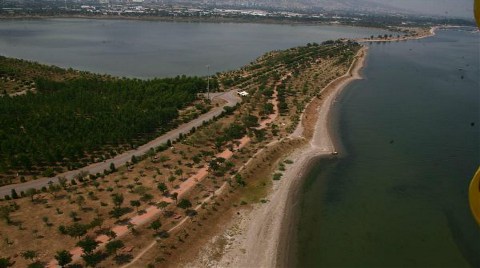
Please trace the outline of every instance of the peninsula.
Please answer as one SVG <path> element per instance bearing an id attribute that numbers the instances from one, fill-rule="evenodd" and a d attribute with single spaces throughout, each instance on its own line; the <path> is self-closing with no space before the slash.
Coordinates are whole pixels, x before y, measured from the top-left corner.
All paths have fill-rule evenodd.
<path id="1" fill-rule="evenodd" d="M 265 203 L 270 190 L 291 181 L 292 170 L 300 170 L 309 157 L 319 153 L 329 155 L 335 151 L 326 128 L 322 129 L 327 120 L 328 110 L 340 85 L 352 79 L 365 53 L 365 49 L 357 43 L 349 40 L 338 40 L 267 53 L 250 64 L 238 70 L 219 74 L 211 79 L 180 77 L 173 79 L 158 79 L 143 81 L 124 79 L 44 66 L 29 62 L 2 58 L 2 79 L 7 82 L 1 101 L 13 110 L 28 101 L 37 112 L 46 109 L 41 102 L 47 97 L 63 101 L 75 108 L 65 114 L 85 120 L 102 120 L 103 113 L 89 113 L 74 104 L 87 98 L 108 108 L 110 104 L 99 101 L 109 95 L 122 94 L 126 96 L 134 94 L 139 106 L 148 106 L 153 94 L 165 94 L 160 98 L 168 98 L 170 90 L 184 90 L 186 99 L 177 104 L 180 112 L 172 115 L 175 123 L 158 129 L 159 125 L 149 131 L 140 130 L 137 134 L 119 140 L 106 136 L 104 142 L 94 149 L 80 143 L 76 153 L 68 154 L 49 163 L 49 170 L 41 164 L 49 158 L 31 161 L 13 162 L 7 159 L 29 159 L 29 151 L 2 155 L 4 171 L 4 195 L 1 204 L 1 237 L 8 243 L 2 250 L 2 261 L 21 266 L 41 264 L 53 267 L 70 263 L 83 263 L 90 266 L 99 264 L 107 266 L 129 265 L 138 266 L 181 263 L 193 257 L 208 236 L 222 230 L 217 224 L 227 221 L 237 212 L 248 210 L 258 202 Z M 6 122 L 13 125 L 18 124 L 28 138 L 33 140 L 30 118 L 17 117 L 17 121 Z M 309 152 L 303 159 L 287 156 L 310 142 Z M 222 94 L 198 94 L 211 86 Z M 127 118 L 134 122 L 152 108 L 144 108 L 142 114 Z M 160 135 L 155 144 L 142 142 L 155 135 Z M 46 72 L 55 73 L 52 80 L 41 80 Z M 61 119 L 51 121 L 52 128 L 62 130 L 56 125 Z M 241 102 L 236 94 L 241 91 L 246 93 Z M 47 110 L 46 117 L 55 115 L 55 110 Z M 86 167 L 74 169 L 83 163 Z M 316 115 L 315 110 L 320 109 L 320 115 Z"/>

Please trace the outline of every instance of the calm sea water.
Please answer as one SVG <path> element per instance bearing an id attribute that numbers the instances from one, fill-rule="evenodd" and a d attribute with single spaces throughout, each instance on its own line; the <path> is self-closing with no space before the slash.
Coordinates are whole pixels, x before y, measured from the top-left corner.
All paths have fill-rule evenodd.
<path id="1" fill-rule="evenodd" d="M 296 258 L 299 267 L 466 267 L 471 266 L 480 267 L 480 231 L 469 211 L 467 190 L 470 180 L 480 163 L 480 81 L 480 34 L 463 31 L 439 31 L 437 37 L 409 42 L 371 45 L 363 80 L 351 84 L 339 100 L 338 127 L 342 141 L 348 155 L 340 160 L 321 160 L 305 179 L 303 188 L 297 239 L 298 244 Z"/>
<path id="2" fill-rule="evenodd" d="M 50 20 L 28 20 L 0 21 L 0 55 L 28 59 L 59 66 L 129 77 L 160 77 L 182 75 L 208 75 L 207 65 L 211 66 L 210 73 L 235 69 L 248 63 L 268 51 L 288 48 L 312 42 L 318 42 L 345 37 L 362 37 L 386 33 L 376 29 L 335 26 L 278 25 L 225 23 L 181 23 L 145 21 L 65 19 L 54 19 Z"/>

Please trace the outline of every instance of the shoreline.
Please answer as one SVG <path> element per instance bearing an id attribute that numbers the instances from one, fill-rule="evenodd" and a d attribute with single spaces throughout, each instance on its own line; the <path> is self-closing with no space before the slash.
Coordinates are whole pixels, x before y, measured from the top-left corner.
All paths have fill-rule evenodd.
<path id="1" fill-rule="evenodd" d="M 338 113 L 338 107 L 334 105 L 336 101 L 345 88 L 353 81 L 363 79 L 363 77 L 360 72 L 366 65 L 365 61 L 368 54 L 368 47 L 364 46 L 359 52 L 358 57 L 352 64 L 346 74 L 336 79 L 326 86 L 322 91 L 331 89 L 329 96 L 330 100 L 327 100 L 320 108 L 319 114 L 323 114 L 324 120 L 320 117 L 314 127 L 315 131 L 314 135 L 311 140 L 310 151 L 314 156 L 307 159 L 304 165 L 307 169 L 302 169 L 300 173 L 294 177 L 286 177 L 286 179 L 294 180 L 296 184 L 293 184 L 285 201 L 286 204 L 290 204 L 286 208 L 283 214 L 281 231 L 277 234 L 279 238 L 276 262 L 271 266 L 284 267 L 293 267 L 296 263 L 295 254 L 292 253 L 296 251 L 297 244 L 296 229 L 298 225 L 299 217 L 299 210 L 295 209 L 300 205 L 299 197 L 303 183 L 310 171 L 313 165 L 322 159 L 332 158 L 329 154 L 316 152 L 315 144 L 320 144 L 322 139 L 325 141 L 328 138 L 333 150 L 338 152 L 343 153 L 343 147 L 332 118 L 332 113 Z M 318 135 L 317 132 L 321 128 L 326 129 L 328 137 Z M 325 135 L 325 132 L 319 134 Z"/>
<path id="2" fill-rule="evenodd" d="M 209 262 L 209 266 L 226 267 L 289 267 L 292 262 L 289 252 L 294 244 L 289 239 L 296 226 L 294 217 L 295 207 L 298 203 L 295 198 L 300 191 L 303 179 L 308 173 L 312 164 L 320 158 L 330 158 L 337 145 L 331 132 L 330 113 L 340 92 L 351 82 L 361 78 L 359 71 L 363 67 L 368 48 L 364 46 L 358 52 L 354 61 L 346 73 L 332 81 L 320 91 L 322 97 L 322 101 L 312 101 L 305 110 L 296 131 L 291 134 L 290 138 L 301 138 L 304 134 L 308 134 L 308 130 L 313 131 L 312 137 L 307 137 L 305 145 L 298 148 L 286 158 L 294 161 L 285 172 L 282 179 L 273 185 L 272 189 L 266 198 L 267 202 L 263 204 L 257 204 L 250 210 L 242 211 L 242 215 L 231 220 L 231 226 L 217 236 L 224 236 L 233 241 L 218 260 L 213 263 Z M 203 251 L 197 260 L 187 265 L 197 267 L 202 266 L 200 262 L 204 257 Z M 233 240 L 230 229 L 238 230 Z M 313 117 L 313 124 L 306 124 L 306 120 L 311 123 Z"/>
<path id="3" fill-rule="evenodd" d="M 339 26 L 357 28 L 374 29 L 394 32 L 388 26 L 376 25 L 359 25 L 344 23 L 337 23 L 329 21 L 303 20 L 294 20 L 287 18 L 257 18 L 253 19 L 225 17 L 209 18 L 176 17 L 160 17 L 152 16 L 138 17 L 126 16 L 104 15 L 99 16 L 77 15 L 40 15 L 18 16 L 0 16 L 0 21 L 45 20 L 63 19 L 82 20 L 107 20 L 130 21 L 160 22 L 173 23 L 192 23 L 231 24 L 254 24 L 277 25 L 306 26 Z"/>
<path id="4" fill-rule="evenodd" d="M 269 18 L 263 17 L 243 18 L 239 17 L 186 17 L 150 16 L 135 16 L 113 15 L 79 15 L 26 15 L 10 16 L 0 15 L 0 21 L 5 20 L 38 20 L 61 19 L 111 20 L 151 21 L 179 23 L 238 23 L 253 24 L 257 23 L 262 24 L 298 25 L 328 25 L 332 26 L 339 25 L 344 26 L 365 28 L 382 29 L 388 30 L 387 28 L 380 26 L 373 26 L 345 24 L 340 23 L 340 24 L 328 21 L 292 19 L 293 18 L 271 17 Z"/>
<path id="5" fill-rule="evenodd" d="M 313 25 L 317 24 L 326 25 L 333 24 L 328 22 L 308 21 L 303 21 L 274 18 L 259 18 L 251 20 L 251 19 L 224 17 L 178 17 L 156 16 L 139 16 L 105 15 L 39 15 L 17 16 L 0 16 L 0 20 L 39 20 L 60 19 L 64 19 L 109 20 L 119 20 L 142 21 L 151 21 L 187 23 L 254 23 L 277 24 L 309 24 Z M 376 26 L 371 28 L 377 28 Z"/>

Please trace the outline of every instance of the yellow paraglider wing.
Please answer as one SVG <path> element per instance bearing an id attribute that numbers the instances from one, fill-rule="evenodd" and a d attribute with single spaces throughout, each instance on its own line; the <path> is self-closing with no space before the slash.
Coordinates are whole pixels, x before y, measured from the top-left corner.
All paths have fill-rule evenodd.
<path id="1" fill-rule="evenodd" d="M 480 168 L 479 168 L 473 178 L 470 184 L 469 191 L 469 197 L 470 207 L 473 215 L 478 224 L 480 225 Z"/>
<path id="2" fill-rule="evenodd" d="M 478 27 L 480 28 L 480 0 L 474 0 L 474 16 Z"/>

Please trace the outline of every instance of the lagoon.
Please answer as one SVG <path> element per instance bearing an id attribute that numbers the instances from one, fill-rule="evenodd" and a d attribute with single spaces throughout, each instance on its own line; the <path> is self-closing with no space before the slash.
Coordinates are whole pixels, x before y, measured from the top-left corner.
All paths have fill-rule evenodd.
<path id="1" fill-rule="evenodd" d="M 306 44 L 310 42 L 319 42 L 346 37 L 353 38 L 388 33 L 379 29 L 336 26 L 239 23 L 197 23 L 125 20 L 75 19 L 47 19 L 43 20 L 0 20 L 0 55 L 31 60 L 63 67 L 121 76 L 142 78 L 163 77 L 182 75 L 205 75 L 238 68 L 247 64 L 268 51 L 289 48 Z M 209 70 L 205 65 L 211 65 Z"/>

